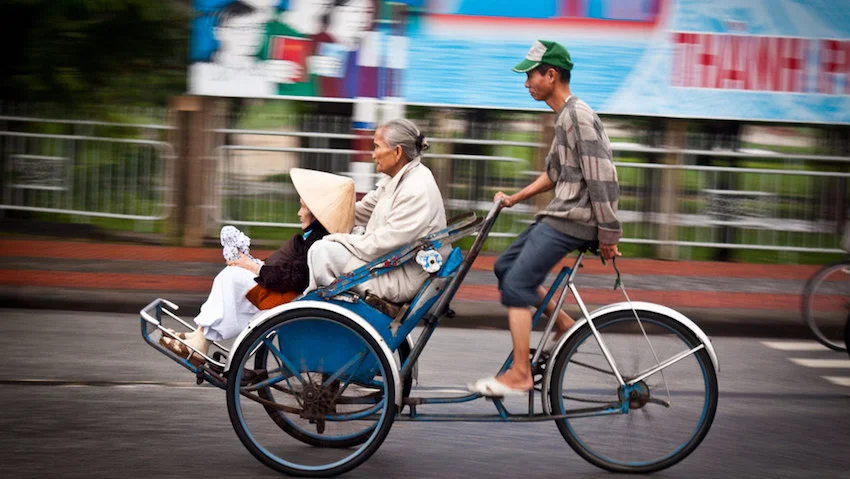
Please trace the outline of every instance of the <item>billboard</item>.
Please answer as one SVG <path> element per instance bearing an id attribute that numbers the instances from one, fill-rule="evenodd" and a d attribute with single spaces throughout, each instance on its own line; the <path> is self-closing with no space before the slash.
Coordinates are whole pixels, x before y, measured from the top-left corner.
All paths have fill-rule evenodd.
<path id="1" fill-rule="evenodd" d="M 256 11 L 267 11 L 266 17 L 257 16 L 250 22 L 263 24 L 252 41 L 242 40 L 242 55 L 250 58 L 243 66 L 231 61 L 228 75 L 208 65 L 232 55 L 209 46 L 227 40 L 228 31 L 215 33 L 224 20 L 233 23 L 232 16 L 212 13 L 236 2 L 221 0 L 195 0 L 199 15 L 193 33 L 191 93 L 233 96 L 263 96 L 402 97 L 408 103 L 508 108 L 544 108 L 531 99 L 523 87 L 524 76 L 510 72 L 536 39 L 557 40 L 568 48 L 574 62 L 571 90 L 601 113 L 772 121 L 850 123 L 850 4 L 845 0 L 569 0 L 412 0 L 403 22 L 381 22 L 381 12 L 391 12 L 388 3 L 371 0 L 252 0 Z M 207 48 L 195 48 L 205 37 Z M 249 31 L 242 22 L 233 28 Z M 207 17 L 206 27 L 197 22 Z"/>
<path id="2" fill-rule="evenodd" d="M 379 89 L 379 68 L 382 62 L 378 55 L 383 36 L 378 27 L 379 0 L 194 0 L 194 15 L 190 42 L 189 93 L 204 95 L 246 97 L 292 96 L 305 97 L 375 98 L 396 94 L 391 87 Z"/>

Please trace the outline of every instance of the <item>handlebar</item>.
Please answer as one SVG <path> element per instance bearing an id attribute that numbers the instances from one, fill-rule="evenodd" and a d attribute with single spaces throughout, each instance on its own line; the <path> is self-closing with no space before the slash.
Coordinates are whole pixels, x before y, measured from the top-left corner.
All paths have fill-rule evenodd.
<path id="1" fill-rule="evenodd" d="M 485 218 L 485 221 L 491 220 L 495 216 L 504 208 L 503 203 L 503 199 L 497 199 L 499 200 L 494 200 L 493 205 Z"/>

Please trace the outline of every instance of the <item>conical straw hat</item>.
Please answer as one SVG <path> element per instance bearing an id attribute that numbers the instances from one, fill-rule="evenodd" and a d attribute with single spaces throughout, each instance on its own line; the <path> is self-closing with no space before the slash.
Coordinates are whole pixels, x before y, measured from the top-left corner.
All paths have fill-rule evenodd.
<path id="1" fill-rule="evenodd" d="M 319 222 L 331 233 L 350 233 L 354 225 L 355 186 L 353 179 L 346 177 L 320 171 L 297 168 L 292 168 L 289 173 L 296 190 L 307 207 Z"/>

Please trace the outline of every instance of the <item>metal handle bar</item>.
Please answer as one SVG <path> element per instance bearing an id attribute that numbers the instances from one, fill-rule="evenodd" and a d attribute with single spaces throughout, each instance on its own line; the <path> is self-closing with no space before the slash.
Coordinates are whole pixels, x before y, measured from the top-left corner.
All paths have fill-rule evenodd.
<path id="1" fill-rule="evenodd" d="M 459 269 L 456 275 L 448 285 L 445 291 L 426 319 L 426 324 L 435 321 L 443 315 L 448 308 L 449 303 L 454 296 L 481 250 L 503 206 L 503 201 L 500 199 L 495 201 L 484 220 L 474 242 Z"/>

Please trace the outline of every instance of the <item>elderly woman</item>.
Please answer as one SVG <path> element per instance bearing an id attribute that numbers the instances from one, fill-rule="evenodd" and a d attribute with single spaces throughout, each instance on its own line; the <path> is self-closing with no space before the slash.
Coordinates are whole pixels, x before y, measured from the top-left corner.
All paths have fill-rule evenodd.
<path id="1" fill-rule="evenodd" d="M 351 232 L 354 222 L 354 182 L 349 178 L 318 171 L 294 168 L 289 173 L 299 197 L 301 206 L 298 212 L 302 232 L 294 236 L 284 244 L 264 262 L 255 262 L 247 255 L 240 253 L 237 259 L 227 262 L 227 266 L 216 276 L 209 297 L 194 320 L 198 327 L 194 332 L 179 335 L 198 351 L 207 354 L 210 342 L 235 337 L 243 330 L 258 311 L 291 301 L 308 285 L 307 254 L 309 248 L 329 233 Z M 165 335 L 161 339 L 161 344 L 197 365 L 203 364 L 203 358 L 194 354 L 181 342 Z"/>
<path id="2" fill-rule="evenodd" d="M 421 163 L 421 154 L 429 145 L 418 129 L 410 120 L 398 119 L 382 124 L 374 134 L 372 157 L 376 164 L 376 170 L 384 175 L 377 183 L 376 189 L 366 194 L 355 206 L 355 223 L 365 226 L 365 234 L 331 234 L 313 244 L 308 253 L 310 283 L 307 291 L 330 284 L 341 274 L 355 269 L 379 257 L 446 227 L 446 218 L 441 194 L 430 170 Z M 429 275 L 416 263 L 412 261 L 397 269 L 368 281 L 355 288 L 360 293 L 367 291 L 391 302 L 402 303 L 412 299 Z M 441 253 L 445 257 L 451 250 L 447 246 Z"/>

